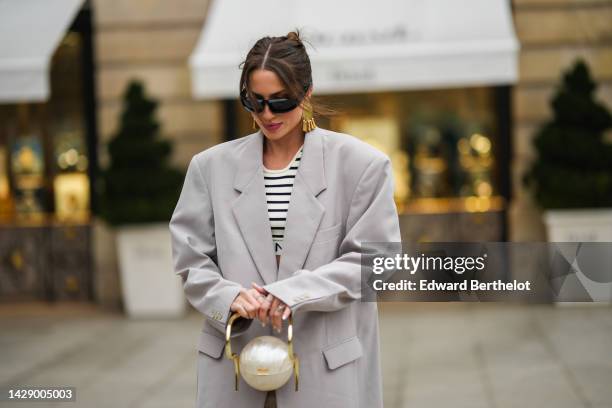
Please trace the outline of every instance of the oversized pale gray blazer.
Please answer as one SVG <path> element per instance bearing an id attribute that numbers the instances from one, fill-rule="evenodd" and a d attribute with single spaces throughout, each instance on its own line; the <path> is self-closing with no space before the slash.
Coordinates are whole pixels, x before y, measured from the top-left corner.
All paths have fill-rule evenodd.
<path id="1" fill-rule="evenodd" d="M 198 344 L 197 407 L 258 408 L 264 405 L 265 393 L 252 389 L 241 378 L 238 391 L 234 391 L 234 366 L 223 354 L 225 325 L 230 314 L 230 306 L 241 287 L 250 288 L 253 280 L 291 307 L 294 318 L 294 349 L 300 360 L 300 390 L 293 390 L 293 379 L 277 392 L 277 403 L 280 408 L 382 407 L 382 382 L 380 369 L 377 303 L 361 302 L 360 242 L 400 242 L 398 217 L 393 198 L 393 178 L 388 157 L 367 144 L 348 135 L 317 128 L 305 135 L 303 155 L 295 179 L 287 217 L 282 258 L 277 268 L 267 209 L 262 166 L 263 134 L 259 132 L 212 147 L 194 156 L 189 165 L 181 195 L 170 222 L 175 272 L 183 278 L 185 294 L 189 302 L 205 316 Z M 264 328 L 253 320 L 237 319 L 231 347 L 238 353 L 249 340 L 259 335 L 274 335 L 286 340 L 286 323 L 281 334 L 273 333 L 269 325 Z"/>

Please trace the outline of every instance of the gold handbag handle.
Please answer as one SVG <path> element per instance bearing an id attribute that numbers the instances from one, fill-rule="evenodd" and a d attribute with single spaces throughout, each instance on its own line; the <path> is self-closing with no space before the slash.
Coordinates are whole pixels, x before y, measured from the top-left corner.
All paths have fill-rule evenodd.
<path id="1" fill-rule="evenodd" d="M 231 337 L 232 325 L 236 319 L 241 316 L 237 313 L 233 313 L 229 319 L 226 327 L 225 350 L 225 355 L 228 359 L 233 360 L 235 372 L 235 391 L 238 391 L 238 387 L 240 371 L 239 364 L 239 355 L 231 351 Z M 293 322 L 292 315 L 289 315 L 288 326 L 288 336 L 287 334 L 288 351 L 289 357 L 292 362 L 295 381 L 295 391 L 298 391 L 299 371 L 299 360 L 296 354 L 294 354 L 293 347 Z"/>
<path id="2" fill-rule="evenodd" d="M 230 343 L 232 325 L 235 320 L 241 316 L 237 313 L 233 313 L 229 319 L 226 328 L 226 335 L 225 354 L 228 359 L 232 360 L 234 364 L 235 374 L 235 391 L 238 391 L 238 386 L 240 370 L 239 365 L 239 356 L 231 351 L 231 341 Z"/>

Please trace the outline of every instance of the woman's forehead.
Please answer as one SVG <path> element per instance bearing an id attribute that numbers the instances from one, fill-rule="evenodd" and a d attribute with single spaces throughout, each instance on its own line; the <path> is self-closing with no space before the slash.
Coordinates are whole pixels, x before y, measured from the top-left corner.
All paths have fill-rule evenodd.
<path id="1" fill-rule="evenodd" d="M 277 94 L 285 91 L 285 86 L 275 72 L 267 70 L 258 69 L 252 72 L 250 76 L 249 85 L 250 90 L 252 93 L 256 93 L 265 97 L 266 96 Z"/>

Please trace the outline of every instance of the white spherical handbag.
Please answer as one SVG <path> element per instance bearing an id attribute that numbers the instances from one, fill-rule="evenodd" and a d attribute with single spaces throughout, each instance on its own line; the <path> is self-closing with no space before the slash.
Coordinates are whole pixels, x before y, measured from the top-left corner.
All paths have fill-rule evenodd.
<path id="1" fill-rule="evenodd" d="M 235 390 L 238 391 L 239 375 L 252 387 L 261 391 L 270 391 L 278 389 L 287 383 L 293 370 L 295 382 L 295 391 L 298 391 L 299 363 L 298 357 L 294 354 L 292 342 L 293 332 L 293 323 L 291 314 L 289 317 L 287 343 L 273 336 L 259 336 L 248 342 L 239 355 L 232 353 L 230 340 L 231 336 L 232 324 L 240 315 L 235 312 L 228 321 L 226 332 L 225 357 L 233 361 L 235 370 Z"/>

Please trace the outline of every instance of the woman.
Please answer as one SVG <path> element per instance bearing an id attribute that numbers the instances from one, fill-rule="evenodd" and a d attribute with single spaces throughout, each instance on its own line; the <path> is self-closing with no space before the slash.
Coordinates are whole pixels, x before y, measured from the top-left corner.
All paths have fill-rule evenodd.
<path id="1" fill-rule="evenodd" d="M 246 407 L 382 407 L 377 303 L 360 301 L 361 278 L 360 253 L 361 242 L 400 242 L 397 212 L 394 204 L 391 166 L 387 156 L 353 137 L 313 126 L 311 97 L 313 89 L 310 61 L 298 33 L 291 32 L 287 36 L 262 38 L 253 46 L 244 62 L 240 85 L 241 102 L 261 130 L 247 136 L 217 145 L 194 156 L 189 166 L 181 195 L 170 222 L 175 270 L 182 278 L 187 299 L 205 318 L 198 345 L 197 407 Z M 263 335 L 274 335 L 286 340 L 286 326 L 283 322 L 291 313 L 294 324 L 294 349 L 300 360 L 300 390 L 295 392 L 290 382 L 274 392 L 266 393 L 251 388 L 241 380 L 238 392 L 233 389 L 234 371 L 232 363 L 223 358 L 225 326 L 234 311 L 242 316 L 233 323 L 232 346 L 238 353 L 251 338 Z M 256 319 L 262 324 L 251 324 Z"/>

